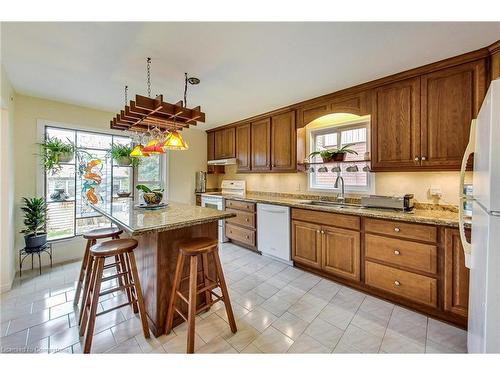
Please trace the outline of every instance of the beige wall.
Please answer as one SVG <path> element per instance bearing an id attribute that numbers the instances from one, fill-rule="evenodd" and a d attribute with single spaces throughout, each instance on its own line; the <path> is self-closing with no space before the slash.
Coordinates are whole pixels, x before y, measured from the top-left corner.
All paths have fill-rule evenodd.
<path id="1" fill-rule="evenodd" d="M 1 104 L 0 135 L 0 224 L 0 292 L 10 289 L 14 274 L 14 235 L 14 227 L 12 224 L 14 221 L 14 179 L 13 156 L 13 150 L 12 146 L 14 122 L 15 102 L 15 93 L 7 76 L 2 64 L 0 76 L 0 100 Z"/>
<path id="2" fill-rule="evenodd" d="M 38 151 L 37 142 L 37 120 L 44 120 L 77 126 L 85 129 L 98 130 L 110 132 L 109 123 L 114 114 L 112 113 L 54 101 L 21 95 L 16 95 L 14 142 L 19 146 L 14 148 L 14 167 L 16 171 L 14 200 L 15 204 L 15 218 L 16 248 L 22 247 L 24 241 L 23 236 L 18 233 L 22 226 L 22 214 L 19 209 L 22 196 L 32 196 L 36 194 L 36 174 L 41 167 L 37 162 L 35 155 Z M 169 199 L 181 202 L 194 203 L 194 175 L 196 170 L 203 170 L 206 165 L 206 132 L 198 130 L 188 129 L 182 133 L 190 146 L 190 150 L 171 152 L 169 157 L 170 177 L 170 184 Z M 55 262 L 81 258 L 84 247 L 83 239 L 77 238 L 60 242 L 54 246 Z"/>
<path id="3" fill-rule="evenodd" d="M 449 204 L 458 205 L 458 196 L 459 172 L 409 172 L 405 173 L 387 172 L 382 173 L 374 173 L 375 177 L 375 194 L 389 195 L 398 194 L 413 193 L 418 202 Z M 309 193 L 314 194 L 318 192 L 308 191 L 307 174 L 302 172 L 296 173 L 282 173 L 236 174 L 236 166 L 226 166 L 226 173 L 219 176 L 219 187 L 222 179 L 232 179 L 245 180 L 247 184 L 247 190 L 252 191 L 278 192 L 295 193 Z M 439 185 L 442 191 L 442 199 L 436 200 L 428 194 L 431 185 Z M 317 194 L 328 195 L 324 193 Z"/>

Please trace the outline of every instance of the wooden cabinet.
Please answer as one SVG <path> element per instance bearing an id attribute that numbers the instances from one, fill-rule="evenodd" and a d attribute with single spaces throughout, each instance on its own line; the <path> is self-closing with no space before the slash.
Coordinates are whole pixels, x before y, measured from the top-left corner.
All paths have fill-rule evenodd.
<path id="1" fill-rule="evenodd" d="M 486 83 L 485 64 L 484 59 L 475 62 L 464 64 L 423 75 L 421 79 L 421 132 L 422 136 L 420 157 L 422 166 L 456 169 L 460 168 L 462 157 L 469 139 L 469 135 L 471 120 L 476 117 L 485 94 Z"/>
<path id="2" fill-rule="evenodd" d="M 337 228 L 333 227 L 323 226 L 321 231 L 322 237 L 322 248 L 321 265 L 323 270 L 337 276 L 358 281 L 360 280 L 360 233 L 356 231 Z"/>
<path id="3" fill-rule="evenodd" d="M 284 172 L 288 172 L 296 170 L 296 139 L 295 116 L 295 112 L 291 111 L 271 117 L 271 167 L 273 171 Z"/>
<path id="4" fill-rule="evenodd" d="M 360 233 L 355 230 L 337 227 L 323 224 L 326 222 L 335 224 L 337 220 L 341 226 L 353 220 L 359 224 L 359 218 L 346 215 L 332 214 L 308 210 L 292 209 L 292 259 L 297 262 L 341 278 L 360 281 Z"/>
<path id="5" fill-rule="evenodd" d="M 446 228 L 445 231 L 444 256 L 444 310 L 466 317 L 467 317 L 468 309 L 469 271 L 465 266 L 464 252 L 461 243 L 460 236 L 458 230 Z"/>
<path id="6" fill-rule="evenodd" d="M 227 211 L 236 214 L 236 217 L 226 219 L 225 230 L 226 237 L 227 237 L 232 241 L 251 250 L 257 250 L 256 214 L 256 205 L 255 203 L 231 199 L 226 199 L 225 205 Z"/>
<path id="7" fill-rule="evenodd" d="M 214 158 L 217 159 L 235 158 L 235 128 L 225 128 L 214 132 Z"/>
<path id="8" fill-rule="evenodd" d="M 270 151 L 271 147 L 271 122 L 269 117 L 262 120 L 251 123 L 251 165 L 253 171 L 269 171 L 271 168 L 271 155 Z"/>
<path id="9" fill-rule="evenodd" d="M 292 222 L 292 259 L 297 262 L 301 263 L 313 268 L 321 269 L 321 225 L 294 220 Z"/>
<path id="10" fill-rule="evenodd" d="M 215 158 L 215 132 L 211 132 L 207 133 L 207 160 L 214 160 Z"/>
<path id="11" fill-rule="evenodd" d="M 247 172 L 251 170 L 251 133 L 250 124 L 245 124 L 237 127 L 236 130 L 236 148 L 237 170 L 239 172 Z"/>
<path id="12" fill-rule="evenodd" d="M 407 167 L 414 167 L 419 165 L 420 143 L 420 78 L 417 77 L 385 85 L 374 89 L 372 97 L 371 136 L 371 147 L 372 169 L 403 169 Z"/>

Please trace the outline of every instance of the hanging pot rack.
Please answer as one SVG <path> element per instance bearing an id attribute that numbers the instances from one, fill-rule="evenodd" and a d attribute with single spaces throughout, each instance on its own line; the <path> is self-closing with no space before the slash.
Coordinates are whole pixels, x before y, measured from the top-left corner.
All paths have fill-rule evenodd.
<path id="1" fill-rule="evenodd" d="M 174 104 L 163 101 L 163 95 L 159 95 L 154 98 L 150 98 L 151 92 L 151 87 L 150 70 L 151 58 L 147 58 L 147 86 L 148 96 L 136 95 L 134 100 L 128 102 L 127 98 L 128 94 L 128 86 L 125 86 L 125 106 L 110 122 L 110 128 L 118 130 L 140 132 L 149 132 L 152 126 L 162 130 L 173 131 L 181 130 L 187 128 L 191 125 L 196 126 L 198 122 L 205 122 L 205 113 L 202 112 L 200 106 L 191 109 L 186 107 L 186 96 L 188 83 L 192 85 L 200 83 L 199 79 L 192 77 L 189 78 L 185 72 L 184 101 L 180 101 Z"/>

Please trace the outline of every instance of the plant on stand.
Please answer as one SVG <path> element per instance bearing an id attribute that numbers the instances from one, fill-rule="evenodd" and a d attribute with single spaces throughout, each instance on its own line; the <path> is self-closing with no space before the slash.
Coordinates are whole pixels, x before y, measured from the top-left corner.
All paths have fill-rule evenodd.
<path id="1" fill-rule="evenodd" d="M 25 228 L 20 232 L 25 234 L 25 243 L 27 248 L 37 248 L 45 245 L 47 241 L 47 234 L 45 230 L 46 218 L 46 203 L 44 198 L 35 197 L 30 199 L 23 197 L 24 204 L 21 208 L 24 213 L 24 224 Z"/>
<path id="2" fill-rule="evenodd" d="M 68 139 L 68 142 L 64 142 L 57 138 L 53 137 L 47 137 L 45 141 L 39 144 L 41 148 L 41 155 L 43 163 L 45 170 L 50 171 L 53 175 L 59 172 L 61 168 L 60 163 L 65 163 L 69 162 L 73 158 L 75 147 L 73 143 Z"/>
<path id="3" fill-rule="evenodd" d="M 327 149 L 310 153 L 309 158 L 314 157 L 318 155 L 322 158 L 323 163 L 337 162 L 341 162 L 345 160 L 347 154 L 353 154 L 358 155 L 358 152 L 350 148 L 354 144 L 348 144 L 339 148 Z"/>
<path id="4" fill-rule="evenodd" d="M 112 158 L 116 161 L 117 165 L 122 167 L 129 166 L 137 167 L 140 162 L 140 158 L 130 157 L 130 153 L 131 153 L 133 149 L 130 145 L 113 144 L 110 151 Z"/>
<path id="5" fill-rule="evenodd" d="M 162 201 L 164 189 L 162 188 L 152 189 L 148 187 L 145 185 L 140 184 L 136 186 L 136 189 L 142 191 L 143 193 L 143 198 L 146 204 L 149 205 L 158 205 Z"/>

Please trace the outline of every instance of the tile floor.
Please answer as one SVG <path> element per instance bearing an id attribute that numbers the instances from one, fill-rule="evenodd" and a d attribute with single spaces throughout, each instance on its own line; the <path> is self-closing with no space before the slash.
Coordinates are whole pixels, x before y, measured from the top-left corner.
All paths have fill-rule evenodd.
<path id="1" fill-rule="evenodd" d="M 197 353 L 459 353 L 466 352 L 466 331 L 457 328 L 281 263 L 258 255 L 232 244 L 223 244 L 220 251 L 238 328 L 236 335 L 230 332 L 223 305 L 217 304 L 210 311 L 197 316 L 195 349 Z M 0 352 L 80 353 L 82 348 L 77 326 L 73 301 L 75 281 L 78 275 L 80 264 L 76 262 L 44 270 L 43 276 L 26 272 L 22 279 L 16 279 L 12 290 L 0 295 Z M 186 345 L 186 323 L 176 327 L 170 335 L 146 340 L 142 335 L 140 322 L 128 306 L 97 318 L 92 350 L 96 353 L 184 353 Z M 100 301 L 99 309 L 105 309 L 123 300 L 123 294 L 115 293 Z"/>

